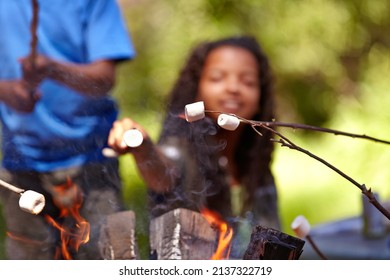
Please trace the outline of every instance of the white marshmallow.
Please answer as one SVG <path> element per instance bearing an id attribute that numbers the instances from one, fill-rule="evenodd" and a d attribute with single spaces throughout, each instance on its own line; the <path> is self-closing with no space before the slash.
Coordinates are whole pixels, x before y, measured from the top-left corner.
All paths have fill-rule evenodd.
<path id="1" fill-rule="evenodd" d="M 118 153 L 113 150 L 113 149 L 106 147 L 102 149 L 102 153 L 105 157 L 109 158 L 113 158 L 118 157 Z"/>
<path id="2" fill-rule="evenodd" d="M 28 190 L 22 193 L 21 192 L 21 196 L 19 200 L 19 205 L 21 209 L 32 214 L 39 214 L 43 209 L 45 205 L 45 197 L 41 194 L 37 192 L 30 190 Z"/>
<path id="3" fill-rule="evenodd" d="M 233 131 L 236 130 L 240 123 L 240 121 L 236 116 L 225 114 L 220 114 L 218 117 L 218 118 L 217 122 L 219 126 L 227 130 Z"/>
<path id="4" fill-rule="evenodd" d="M 193 122 L 201 119 L 205 117 L 205 109 L 203 100 L 195 103 L 187 104 L 185 107 L 185 117 L 188 123 L 189 122 Z"/>
<path id="5" fill-rule="evenodd" d="M 296 217 L 292 223 L 291 226 L 292 229 L 299 238 L 305 238 L 308 234 L 309 236 L 311 226 L 305 217 L 301 215 L 300 215 Z"/>
<path id="6" fill-rule="evenodd" d="M 137 147 L 141 145 L 143 141 L 143 136 L 141 132 L 139 130 L 135 129 L 130 129 L 125 132 L 123 136 L 123 140 L 128 147 Z"/>

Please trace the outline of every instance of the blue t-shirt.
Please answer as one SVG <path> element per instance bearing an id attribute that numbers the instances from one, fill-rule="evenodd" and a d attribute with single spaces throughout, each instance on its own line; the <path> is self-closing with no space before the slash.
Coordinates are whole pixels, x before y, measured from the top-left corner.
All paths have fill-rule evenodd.
<path id="1" fill-rule="evenodd" d="M 106 144 L 109 131 L 118 114 L 116 104 L 111 97 L 98 98 L 85 96 L 51 80 L 45 80 L 39 87 L 42 96 L 32 113 L 20 113 L 0 103 L 0 115 L 2 123 L 2 148 L 3 166 L 10 170 L 33 170 L 42 172 L 79 165 L 89 162 L 104 161 L 101 150 Z M 39 2 L 38 39 L 37 52 L 59 61 L 77 63 L 87 63 L 101 59 L 126 60 L 134 57 L 135 51 L 123 18 L 115 0 L 41 0 Z M 20 79 L 22 69 L 17 59 L 27 56 L 30 51 L 30 26 L 32 18 L 32 9 L 31 0 L 0 0 L 0 80 Z"/>

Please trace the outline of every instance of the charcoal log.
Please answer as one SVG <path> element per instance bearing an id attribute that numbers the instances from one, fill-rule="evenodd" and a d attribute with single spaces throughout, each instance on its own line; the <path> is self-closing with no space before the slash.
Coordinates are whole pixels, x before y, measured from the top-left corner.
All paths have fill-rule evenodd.
<path id="1" fill-rule="evenodd" d="M 305 242 L 304 240 L 289 235 L 274 229 L 260 226 L 256 226 L 253 230 L 250 242 L 244 255 L 243 259 L 252 260 L 294 260 L 299 259 L 302 253 Z"/>

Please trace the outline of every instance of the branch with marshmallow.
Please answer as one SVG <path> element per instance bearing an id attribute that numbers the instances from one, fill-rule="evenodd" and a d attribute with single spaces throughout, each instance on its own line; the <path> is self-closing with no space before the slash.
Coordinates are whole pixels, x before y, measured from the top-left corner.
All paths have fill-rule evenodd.
<path id="1" fill-rule="evenodd" d="M 2 180 L 0 180 L 0 186 L 1 186 L 16 193 L 20 195 L 19 203 L 19 207 L 24 211 L 33 214 L 37 215 L 38 214 L 42 211 L 45 205 L 45 197 L 41 194 L 37 192 L 30 190 L 25 190 L 17 187 L 6 182 Z"/>
<path id="2" fill-rule="evenodd" d="M 390 213 L 375 197 L 371 189 L 366 187 L 365 184 L 360 184 L 352 178 L 328 162 L 312 153 L 309 151 L 302 148 L 280 133 L 271 127 L 287 127 L 295 129 L 303 129 L 328 133 L 356 138 L 359 138 L 369 140 L 386 144 L 390 144 L 390 141 L 380 139 L 365 135 L 351 133 L 330 129 L 306 125 L 300 124 L 294 124 L 279 122 L 256 121 L 250 120 L 231 114 L 226 114 L 222 112 L 205 110 L 203 101 L 193 103 L 185 105 L 185 116 L 187 121 L 191 122 L 199 120 L 205 117 L 205 112 L 220 114 L 217 121 L 218 125 L 223 128 L 229 130 L 235 130 L 241 122 L 252 125 L 251 126 L 255 132 L 262 136 L 260 132 L 257 128 L 259 127 L 270 131 L 281 138 L 279 140 L 271 139 L 269 140 L 281 144 L 282 147 L 287 147 L 291 149 L 299 151 L 311 157 L 325 165 L 356 186 L 361 190 L 363 194 L 369 198 L 370 203 L 374 205 L 384 216 L 390 220 Z"/>
<path id="3" fill-rule="evenodd" d="M 204 118 L 205 116 L 205 112 L 213 112 L 211 111 L 206 111 L 204 106 L 204 102 L 203 101 L 199 101 L 199 102 L 192 103 L 185 106 L 185 117 L 188 123 L 189 122 L 193 122 Z M 239 118 L 232 114 L 227 114 L 221 113 L 218 117 L 217 121 L 219 126 L 227 130 L 235 131 L 238 126 L 239 126 L 240 122 Z"/>

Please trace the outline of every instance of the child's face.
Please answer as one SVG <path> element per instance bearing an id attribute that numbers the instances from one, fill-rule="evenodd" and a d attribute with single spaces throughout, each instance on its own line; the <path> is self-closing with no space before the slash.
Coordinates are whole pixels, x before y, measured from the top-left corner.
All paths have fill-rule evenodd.
<path id="1" fill-rule="evenodd" d="M 258 106 L 260 97 L 260 91 L 259 70 L 257 62 L 254 56 L 248 51 L 242 48 L 229 46 L 223 46 L 211 51 L 206 60 L 201 76 L 197 100 L 204 101 L 206 111 L 207 110 L 219 111 L 225 113 L 231 113 L 244 118 L 251 119 L 258 110 Z"/>

